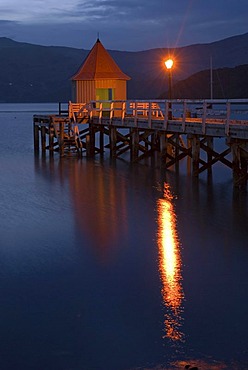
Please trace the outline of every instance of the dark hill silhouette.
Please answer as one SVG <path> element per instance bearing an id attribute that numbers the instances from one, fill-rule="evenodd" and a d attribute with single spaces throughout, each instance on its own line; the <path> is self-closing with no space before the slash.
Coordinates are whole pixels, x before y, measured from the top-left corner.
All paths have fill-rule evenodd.
<path id="1" fill-rule="evenodd" d="M 0 102 L 49 102 L 68 101 L 71 97 L 71 77 L 77 70 L 87 55 L 89 51 L 65 47 L 48 47 L 18 42 L 2 37 L 0 41 Z M 208 44 L 200 44 L 174 49 L 176 61 L 173 77 L 174 82 L 185 79 L 195 73 L 209 68 L 210 57 L 212 57 L 214 69 L 248 64 L 248 33 L 233 37 Z M 166 49 L 153 49 L 137 52 L 109 51 L 123 72 L 133 78 L 128 83 L 128 98 L 133 99 L 156 99 L 167 89 L 167 75 L 162 62 L 170 50 Z"/>
<path id="2" fill-rule="evenodd" d="M 230 68 L 221 68 L 213 70 L 213 98 L 220 99 L 231 99 L 248 98 L 248 64 Z M 198 72 L 186 79 L 178 82 L 173 85 L 173 98 L 178 99 L 210 99 L 210 70 L 203 70 L 205 71 Z M 166 98 L 168 95 L 168 91 L 160 95 L 160 98 Z"/>

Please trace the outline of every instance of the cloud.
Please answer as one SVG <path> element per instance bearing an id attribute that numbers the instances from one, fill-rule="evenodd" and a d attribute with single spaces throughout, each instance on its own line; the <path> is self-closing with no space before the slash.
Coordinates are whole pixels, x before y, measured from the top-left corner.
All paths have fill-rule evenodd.
<path id="1" fill-rule="evenodd" d="M 1 0 L 0 7 L 1 19 L 7 23 L 0 25 L 1 33 L 15 35 L 15 40 L 50 45 L 65 45 L 90 49 L 96 38 L 98 31 L 103 38 L 103 42 L 106 48 L 124 50 L 141 50 L 159 47 L 172 47 L 195 43 L 209 42 L 234 35 L 248 32 L 247 19 L 247 0 L 152 0 L 70 0 L 45 0 L 21 0 Z"/>

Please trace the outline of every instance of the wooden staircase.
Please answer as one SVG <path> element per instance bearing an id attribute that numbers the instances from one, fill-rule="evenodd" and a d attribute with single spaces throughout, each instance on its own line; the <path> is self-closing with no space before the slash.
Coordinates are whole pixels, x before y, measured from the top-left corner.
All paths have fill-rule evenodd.
<path id="1" fill-rule="evenodd" d="M 82 153 L 83 144 L 81 140 L 79 132 L 78 125 L 74 123 L 72 123 L 70 119 L 64 119 L 62 123 L 58 120 L 55 119 L 52 123 L 50 130 L 50 134 L 51 132 L 57 140 L 54 144 L 57 148 L 63 155 L 67 155 L 76 154 L 81 155 Z"/>

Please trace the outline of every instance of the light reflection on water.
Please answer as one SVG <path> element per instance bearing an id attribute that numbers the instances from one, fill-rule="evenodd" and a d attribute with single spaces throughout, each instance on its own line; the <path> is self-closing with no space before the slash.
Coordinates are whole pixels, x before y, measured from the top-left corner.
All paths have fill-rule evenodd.
<path id="1" fill-rule="evenodd" d="M 1 171 L 0 192 L 1 197 L 0 252 L 1 337 L 2 335 L 0 368 L 12 370 L 23 368 L 27 370 L 90 370 L 123 370 L 153 368 L 183 368 L 189 363 L 203 369 L 247 369 L 242 364 L 247 362 L 247 263 L 248 259 L 247 240 L 248 194 L 232 193 L 232 181 L 230 172 L 219 164 L 213 167 L 213 181 L 207 181 L 203 173 L 197 182 L 186 176 L 169 171 L 162 175 L 159 170 L 141 163 L 134 165 L 120 161 L 109 163 L 106 155 L 103 162 L 97 158 L 93 160 L 61 159 L 55 154 L 53 159 L 33 157 L 32 112 L 6 113 L 6 108 L 0 116 L 2 130 L 0 167 Z M 165 185 L 163 195 L 157 189 L 157 183 Z M 172 193 L 177 195 L 176 208 Z"/>
<path id="2" fill-rule="evenodd" d="M 65 181 L 68 178 L 74 209 L 76 225 L 82 236 L 88 234 L 92 246 L 99 261 L 106 262 L 113 252 L 113 245 L 116 249 L 118 245 L 118 236 L 127 234 L 127 201 L 125 187 L 125 181 L 122 181 L 121 177 L 117 178 L 113 169 L 101 165 L 89 166 L 82 160 L 74 163 L 65 165 L 61 164 L 61 174 Z"/>
<path id="3" fill-rule="evenodd" d="M 164 183 L 164 193 L 162 198 L 157 200 L 158 224 L 158 236 L 159 260 L 159 268 L 162 284 L 162 296 L 166 308 L 165 321 L 165 336 L 175 341 L 179 340 L 183 340 L 184 335 L 181 329 L 182 319 L 182 304 L 184 296 L 182 285 L 182 274 L 181 270 L 182 266 L 179 245 L 179 241 L 176 226 L 176 216 L 172 202 L 173 198 L 168 184 Z"/>

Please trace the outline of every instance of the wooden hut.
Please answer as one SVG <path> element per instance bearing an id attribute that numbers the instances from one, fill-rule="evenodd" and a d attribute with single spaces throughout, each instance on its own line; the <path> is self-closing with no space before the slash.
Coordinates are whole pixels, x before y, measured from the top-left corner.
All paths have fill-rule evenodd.
<path id="1" fill-rule="evenodd" d="M 95 44 L 76 74 L 72 78 L 72 101 L 76 103 L 87 103 L 93 100 L 127 100 L 127 91 L 126 84 L 130 77 L 123 73 L 116 63 L 101 43 L 98 38 Z"/>

